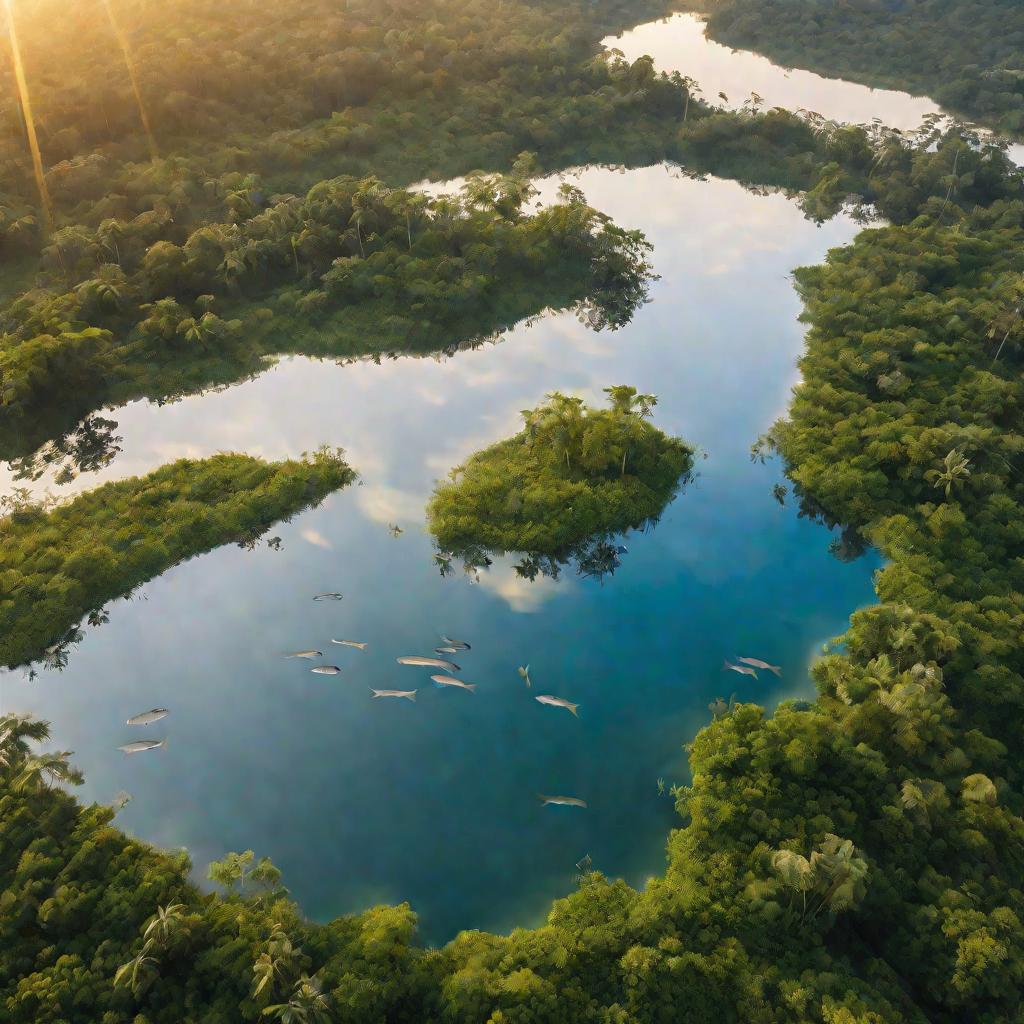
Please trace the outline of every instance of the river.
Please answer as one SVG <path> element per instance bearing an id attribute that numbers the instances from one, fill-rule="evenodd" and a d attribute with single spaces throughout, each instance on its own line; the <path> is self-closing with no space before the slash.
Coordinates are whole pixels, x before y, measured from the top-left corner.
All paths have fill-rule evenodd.
<path id="1" fill-rule="evenodd" d="M 946 114 L 932 99 L 896 90 L 878 89 L 800 69 L 783 67 L 752 51 L 733 50 L 706 37 L 704 21 L 696 15 L 679 13 L 658 21 L 647 23 L 603 41 L 606 47 L 617 49 L 630 61 L 649 54 L 660 71 L 677 71 L 699 83 L 702 98 L 713 104 L 736 109 L 750 102 L 753 93 L 760 97 L 762 109 L 781 107 L 792 110 L 805 110 L 838 122 L 865 124 L 874 120 L 905 133 L 919 128 L 926 117 Z M 1016 163 L 1024 164 L 1024 144 L 1009 144 L 1008 151 Z"/>
<path id="2" fill-rule="evenodd" d="M 541 922 L 552 899 L 571 889 L 579 859 L 638 886 L 663 869 L 666 832 L 677 822 L 666 787 L 688 780 L 683 746 L 710 717 L 707 705 L 719 695 L 766 704 L 813 694 L 807 670 L 822 642 L 842 631 L 852 610 L 873 600 L 874 556 L 843 564 L 829 553 L 830 533 L 772 498 L 781 469 L 750 462 L 749 446 L 786 408 L 804 338 L 789 272 L 852 240 L 858 226 L 842 215 L 819 228 L 782 194 L 761 195 L 721 179 L 693 180 L 664 165 L 622 172 L 594 167 L 574 176 L 592 204 L 651 239 L 660 280 L 631 324 L 616 333 L 592 333 L 569 312 L 550 314 L 508 332 L 499 342 L 441 359 L 408 358 L 343 365 L 290 357 L 250 382 L 160 406 L 140 401 L 110 412 L 122 449 L 108 466 L 62 487 L 49 477 L 38 484 L 61 494 L 152 469 L 173 458 L 233 449 L 278 459 L 327 443 L 345 448 L 362 481 L 277 529 L 281 549 L 228 547 L 181 565 L 110 608 L 109 623 L 86 631 L 65 669 L 0 679 L 3 709 L 30 711 L 53 722 L 53 745 L 72 750 L 86 775 L 83 798 L 108 801 L 123 789 L 134 797 L 116 819 L 125 829 L 165 847 L 187 846 L 198 868 L 229 850 L 251 849 L 274 860 L 304 910 L 320 920 L 378 902 L 409 901 L 420 914 L 423 940 L 443 942 L 461 928 L 507 929 Z M 659 395 L 655 423 L 706 450 L 697 479 L 672 503 L 653 532 L 629 537 L 620 570 L 601 581 L 575 576 L 526 582 L 502 558 L 478 579 L 438 574 L 423 511 L 435 481 L 476 450 L 518 430 L 520 412 L 557 388 L 600 402 L 602 388 L 619 382 Z M 428 654 L 442 632 L 470 640 L 473 650 L 457 658 L 477 693 L 435 691 L 424 673 L 395 664 L 397 655 Z M 733 98 L 745 92 L 834 115 L 812 96 L 776 98 L 761 77 L 716 77 L 695 62 L 683 70 Z M 129 759 L 115 747 L 137 736 L 123 720 L 154 705 L 172 709 L 151 734 L 169 739 L 167 749 Z M 616 41 L 628 53 L 634 43 L 672 67 L 677 18 Z M 782 665 L 782 675 L 751 679 L 722 671 L 722 659 L 746 655 Z M 284 652 L 316 646 L 344 670 L 338 678 L 316 676 Z M 416 704 L 371 700 L 370 688 L 420 688 Z M 589 808 L 541 807 L 536 793 L 578 794 Z M 580 703 L 579 719 L 532 699 L 546 692 Z M 365 652 L 330 646 L 332 636 L 366 641 Z M 891 94 L 867 90 L 885 120 Z M 527 691 L 515 670 L 528 662 L 535 687 Z M 343 601 L 313 603 L 312 594 L 342 591 Z"/>

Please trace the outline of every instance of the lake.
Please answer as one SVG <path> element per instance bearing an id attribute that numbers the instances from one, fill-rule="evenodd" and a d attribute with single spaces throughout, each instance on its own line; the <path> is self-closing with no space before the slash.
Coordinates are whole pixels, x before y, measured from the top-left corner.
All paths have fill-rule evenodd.
<path id="1" fill-rule="evenodd" d="M 281 549 L 228 547 L 181 565 L 110 608 L 109 623 L 87 631 L 65 670 L 0 676 L 3 710 L 29 711 L 53 723 L 53 746 L 70 749 L 86 775 L 83 798 L 108 802 L 121 790 L 133 795 L 116 820 L 129 831 L 164 847 L 188 847 L 201 878 L 210 859 L 249 848 L 274 860 L 304 910 L 319 920 L 381 902 L 409 901 L 420 914 L 423 941 L 442 942 L 464 927 L 501 931 L 542 922 L 551 900 L 571 889 L 580 858 L 637 886 L 663 870 L 666 835 L 677 820 L 666 787 L 688 780 L 684 746 L 710 718 L 707 704 L 719 695 L 766 704 L 814 693 L 806 670 L 825 640 L 843 631 L 850 612 L 871 601 L 875 555 L 845 565 L 829 554 L 830 533 L 772 498 L 781 468 L 750 462 L 749 446 L 786 408 L 804 338 L 789 272 L 850 241 L 858 227 L 845 216 L 816 227 L 783 195 L 759 195 L 724 180 L 692 180 L 669 167 L 628 170 L 588 169 L 573 177 L 593 205 L 649 236 L 660 281 L 629 327 L 614 333 L 590 333 L 569 311 L 545 316 L 486 345 L 445 359 L 409 358 L 345 365 L 290 357 L 249 382 L 163 406 L 139 402 L 110 412 L 122 450 L 107 467 L 61 487 L 49 476 L 34 486 L 62 494 L 153 469 L 170 459 L 232 449 L 278 459 L 327 443 L 345 448 L 362 481 L 274 531 Z M 655 423 L 707 451 L 698 474 L 649 534 L 628 536 L 620 570 L 604 579 L 521 580 L 506 557 L 479 576 L 440 577 L 423 516 L 434 483 L 471 453 L 518 430 L 520 412 L 557 388 L 599 403 L 603 387 L 619 382 L 659 395 Z M 477 693 L 435 691 L 427 671 L 398 666 L 396 656 L 431 653 L 442 632 L 470 641 L 473 650 L 456 658 Z M 115 748 L 143 732 L 124 727 L 125 718 L 156 705 L 172 713 L 145 734 L 168 739 L 167 749 L 128 758 Z M 753 679 L 722 671 L 723 658 L 760 657 L 784 668 Z M 282 655 L 315 646 L 344 671 L 338 678 L 312 675 L 309 664 Z M 579 795 L 589 808 L 541 807 L 537 793 Z M 419 689 L 417 702 L 371 700 L 370 688 Z M 580 703 L 579 719 L 532 699 L 547 692 Z M 330 646 L 331 637 L 366 641 L 366 652 Z M 312 602 L 314 593 L 337 590 L 342 602 Z M 516 670 L 529 662 L 534 688 L 526 690 Z M 5 466 L 2 487 L 15 486 Z"/>

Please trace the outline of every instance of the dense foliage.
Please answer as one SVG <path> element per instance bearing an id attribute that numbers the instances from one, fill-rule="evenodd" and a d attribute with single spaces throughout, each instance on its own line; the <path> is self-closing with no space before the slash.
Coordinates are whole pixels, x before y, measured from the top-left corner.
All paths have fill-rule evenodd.
<path id="1" fill-rule="evenodd" d="M 11 716 L 0 720 L 0 809 L 4 840 L 0 848 L 0 906 L 0 1015 L 12 1024 L 54 1024 L 71 1021 L 110 1024 L 196 1020 L 209 1024 L 271 1019 L 262 1009 L 296 1000 L 317 1004 L 318 997 L 302 979 L 314 972 L 336 1020 L 415 1020 L 402 1006 L 419 1005 L 416 967 L 422 956 L 409 947 L 415 921 L 407 907 L 381 908 L 319 928 L 306 925 L 278 885 L 272 866 L 241 855 L 214 866 L 211 876 L 229 886 L 227 896 L 203 896 L 188 880 L 188 855 L 162 853 L 127 837 L 112 825 L 113 810 L 101 807 L 80 808 L 52 783 L 77 779 L 64 751 L 42 756 L 27 753 L 29 741 L 45 739 L 45 727 Z M 292 1021 L 318 1021 L 325 1017 L 295 1016 Z"/>
<path id="2" fill-rule="evenodd" d="M 428 524 L 439 548 L 441 561 L 457 556 L 470 566 L 485 566 L 493 554 L 513 552 L 528 555 L 517 567 L 522 575 L 557 574 L 557 565 L 575 559 L 583 572 L 600 571 L 603 556 L 613 568 L 617 547 L 609 542 L 613 535 L 654 524 L 687 477 L 692 466 L 693 450 L 677 438 L 669 437 L 647 422 L 657 400 L 628 386 L 607 387 L 610 409 L 587 408 L 582 399 L 553 393 L 537 408 L 523 411 L 525 431 L 480 451 L 450 473 L 450 480 L 438 485 L 428 507 Z"/>
<path id="3" fill-rule="evenodd" d="M 574 197 L 561 210 L 526 218 L 520 206 L 526 172 L 591 160 L 642 162 L 665 158 L 751 183 L 803 190 L 809 216 L 830 217 L 851 192 L 901 220 L 932 192 L 926 149 L 875 129 L 844 128 L 782 111 L 716 112 L 697 100 L 689 80 L 657 73 L 648 57 L 629 63 L 598 50 L 602 33 L 662 8 L 659 0 L 602 0 L 574 21 L 559 4 L 508 2 L 500 19 L 485 4 L 420 3 L 276 4 L 256 18 L 242 1 L 125 5 L 93 0 L 57 17 L 51 0 L 15 13 L 53 202 L 54 228 L 48 233 L 35 194 L 15 90 L 5 92 L 7 135 L 0 134 L 5 194 L 0 199 L 0 452 L 19 457 L 69 432 L 80 418 L 104 402 L 174 395 L 258 372 L 268 354 L 286 351 L 338 356 L 436 350 L 500 331 L 525 315 L 592 295 L 591 310 L 613 304 L 612 324 L 627 318 L 646 266 L 636 261 L 636 236 L 615 229 Z M 394 185 L 481 166 L 512 171 L 499 182 L 478 175 L 460 201 L 429 200 Z M 151 156 L 127 67 L 134 69 L 160 155 Z M 126 65 L 106 12 L 110 9 L 137 59 Z M 540 156 L 514 163 L 527 146 Z M 985 193 L 984 174 L 971 191 Z M 187 40 L 179 26 L 197 27 Z"/>
<path id="4" fill-rule="evenodd" d="M 250 543 L 274 523 L 318 503 L 354 478 L 340 452 L 320 451 L 302 460 L 270 463 L 244 455 L 222 454 L 201 461 L 179 460 L 143 477 L 109 483 L 60 505 L 33 501 L 22 491 L 0 500 L 0 664 L 12 666 L 31 661 L 45 652 L 56 658 L 78 633 L 76 625 L 85 614 L 102 619 L 102 606 L 185 559 L 227 543 Z"/>
<path id="5" fill-rule="evenodd" d="M 336 243 L 348 231 L 336 284 L 386 293 L 422 276 L 403 274 L 413 216 L 387 210 L 392 193 L 362 175 L 407 181 L 433 167 L 504 166 L 532 147 L 549 166 L 582 153 L 684 159 L 691 167 L 805 191 L 804 209 L 828 217 L 853 192 L 892 221 L 798 276 L 811 329 L 790 419 L 772 433 L 807 512 L 848 526 L 848 541 L 871 541 L 890 559 L 878 579 L 880 604 L 855 615 L 849 633 L 814 668 L 817 702 L 783 704 L 771 717 L 751 704 L 719 707 L 690 748 L 692 784 L 678 793 L 682 826 L 669 839 L 669 865 L 642 893 L 593 873 L 552 909 L 544 926 L 496 937 L 478 931 L 426 952 L 415 945 L 415 918 L 407 907 L 377 909 L 322 925 L 308 923 L 280 889 L 272 866 L 237 856 L 213 868 L 212 877 L 229 890 L 204 896 L 187 880 L 188 863 L 129 839 L 111 824 L 111 810 L 80 805 L 54 784 L 78 781 L 67 753 L 38 754 L 45 730 L 28 721 L 0 721 L 0 1017 L 15 1024 L 207 1024 L 278 1019 L 358 1024 L 669 1024 L 684 1019 L 726 1024 L 1009 1024 L 1018 1019 L 1024 985 L 1024 820 L 1020 728 L 1024 724 L 1020 396 L 1024 202 L 1019 171 L 963 131 L 904 140 L 878 130 L 834 126 L 783 112 L 713 113 L 695 102 L 687 112 L 685 83 L 654 75 L 650 62 L 593 61 L 595 33 L 610 25 L 616 6 L 510 3 L 112 4 L 144 53 L 143 90 L 161 151 L 176 154 L 150 164 L 126 86 L 106 85 L 91 62 L 100 61 L 98 1 L 37 23 L 27 54 L 49 52 L 70 60 L 55 67 L 39 109 L 60 230 L 42 247 L 35 225 L 23 222 L 32 200 L 19 127 L 7 118 L 12 184 L 3 252 L 7 350 L 21 323 L 12 312 L 72 297 L 93 303 L 101 320 L 69 319 L 53 377 L 74 379 L 78 351 L 119 346 L 143 326 L 131 320 L 126 335 L 108 279 L 137 283 L 192 238 L 202 267 L 224 236 L 271 255 L 167 313 L 174 346 L 232 319 L 268 319 L 247 309 L 268 282 L 283 295 L 289 257 L 301 291 L 328 293 L 334 268 L 291 248 L 296 231 L 267 223 L 268 205 L 289 211 L 323 199 Z M 52 599 L 85 611 L 124 589 L 95 585 L 150 553 L 166 526 L 187 524 L 167 562 L 266 526 L 277 495 L 280 516 L 348 479 L 339 463 L 287 472 L 247 461 L 248 493 L 264 488 L 254 505 L 229 482 L 186 501 L 181 519 L 132 500 L 136 482 L 111 486 L 56 510 L 20 510 L 31 570 L 42 577 L 33 617 Z M 629 421 L 600 412 L 589 450 L 572 435 L 571 402 L 555 399 L 530 427 L 547 433 L 553 447 L 497 446 L 503 464 L 568 484 L 592 459 L 597 479 L 614 495 L 635 457 L 622 441 Z M 453 206 L 458 223 L 508 238 L 526 228 L 498 194 L 509 185 L 476 181 L 494 195 Z M 572 532 L 529 535 L 519 509 L 503 505 L 499 526 L 519 542 L 563 544 Z M 103 421 L 91 421 L 56 447 L 92 458 L 104 451 Z M 195 463 L 152 495 L 172 503 L 203 479 Z M 570 194 L 558 215 L 597 236 L 606 228 Z M 107 247 L 86 276 L 76 277 L 72 239 Z M 641 261 L 643 241 L 611 239 L 612 264 Z M 77 508 L 93 507 L 89 525 L 71 518 L 59 537 L 41 528 Z M 317 159 L 356 176 L 312 186 Z M 364 276 L 379 240 L 383 281 Z M 173 25 L 217 26 L 186 41 Z M 223 130 L 225 108 L 238 109 L 238 133 Z M 267 40 L 279 40 L 288 61 L 268 59 Z M 73 573 L 60 573 L 63 552 L 78 549 Z M 48 644 L 74 614 L 30 642 Z M 187 256 L 169 257 L 172 274 L 187 272 Z M 839 17 L 858 4 L 815 5 Z M 97 544 L 92 517 L 115 539 Z"/>
<path id="6" fill-rule="evenodd" d="M 686 7 L 709 14 L 709 35 L 733 47 L 756 50 L 787 66 L 797 66 L 871 85 L 895 88 L 931 97 L 948 110 L 1011 135 L 1024 135 L 1024 8 L 1014 0 L 718 0 L 682 0 Z"/>
<path id="7" fill-rule="evenodd" d="M 509 176 L 472 176 L 459 195 L 431 198 L 368 179 L 339 179 L 318 183 L 305 197 L 274 196 L 236 221 L 204 225 L 178 245 L 164 239 L 150 244 L 129 232 L 107 240 L 102 233 L 79 231 L 72 242 L 63 232 L 54 237 L 53 253 L 63 268 L 61 289 L 38 289 L 13 302 L 8 312 L 8 332 L 0 341 L 0 416 L 11 432 L 29 422 L 29 433 L 54 415 L 76 417 L 102 401 L 148 395 L 156 398 L 257 371 L 265 354 L 286 351 L 338 356 L 445 349 L 462 339 L 489 334 L 547 306 L 583 302 L 588 321 L 596 328 L 621 326 L 644 299 L 649 272 L 643 235 L 621 229 L 586 204 L 580 192 L 566 185 L 560 202 L 527 216 L 522 207 L 536 192 L 528 182 L 529 160 L 524 157 Z"/>

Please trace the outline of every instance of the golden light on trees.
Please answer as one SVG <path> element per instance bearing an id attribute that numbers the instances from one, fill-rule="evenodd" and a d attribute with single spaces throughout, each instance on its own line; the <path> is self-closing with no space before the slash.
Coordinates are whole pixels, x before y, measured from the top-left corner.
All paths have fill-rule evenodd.
<path id="1" fill-rule="evenodd" d="M 129 41 L 116 16 L 110 0 L 103 0 L 111 26 L 122 52 L 138 107 L 141 121 L 146 135 L 152 160 L 156 160 L 160 156 L 143 99 L 136 68 Z"/>
<path id="2" fill-rule="evenodd" d="M 30 96 L 22 62 L 16 27 L 12 0 L 4 0 L 6 10 L 16 82 L 32 157 L 34 175 L 41 200 L 45 228 L 47 232 L 51 231 L 53 222 L 52 205 L 44 177 L 41 154 L 32 111 Z"/>

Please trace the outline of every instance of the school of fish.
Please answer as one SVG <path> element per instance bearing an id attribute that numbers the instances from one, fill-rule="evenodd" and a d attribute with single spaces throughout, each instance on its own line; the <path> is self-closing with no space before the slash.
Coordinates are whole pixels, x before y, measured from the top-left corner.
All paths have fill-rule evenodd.
<path id="1" fill-rule="evenodd" d="M 449 673 L 460 672 L 462 668 L 453 661 L 418 655 L 407 655 L 396 658 L 399 665 L 440 670 L 429 676 L 437 689 L 456 689 L 475 693 L 477 685 L 457 678 Z M 723 660 L 722 671 L 730 671 L 757 679 L 759 670 L 770 672 L 781 678 L 781 667 L 758 658 L 743 656 L 733 661 Z M 165 719 L 171 712 L 166 708 L 154 708 L 127 718 L 126 726 L 144 727 Z M 168 741 L 164 738 L 132 741 L 117 748 L 126 754 L 133 754 L 166 748 Z M 434 648 L 434 654 L 452 656 L 472 650 L 471 643 L 440 634 L 442 645 Z M 537 794 L 542 806 L 563 806 L 587 809 L 587 801 L 575 796 Z M 396 699 L 416 703 L 418 690 L 370 688 L 372 699 Z M 566 710 L 578 718 L 579 704 L 551 694 L 539 694 L 533 699 L 542 705 Z M 286 654 L 285 658 L 310 660 L 323 657 L 319 649 L 311 648 Z M 328 676 L 342 675 L 342 669 L 337 665 L 321 664 L 310 668 L 311 673 Z M 362 651 L 367 649 L 369 643 L 348 639 L 330 639 L 332 644 Z M 529 664 L 518 667 L 517 673 L 527 688 L 533 688 Z M 340 601 L 344 596 L 338 592 L 325 592 L 313 596 L 314 601 Z"/>

